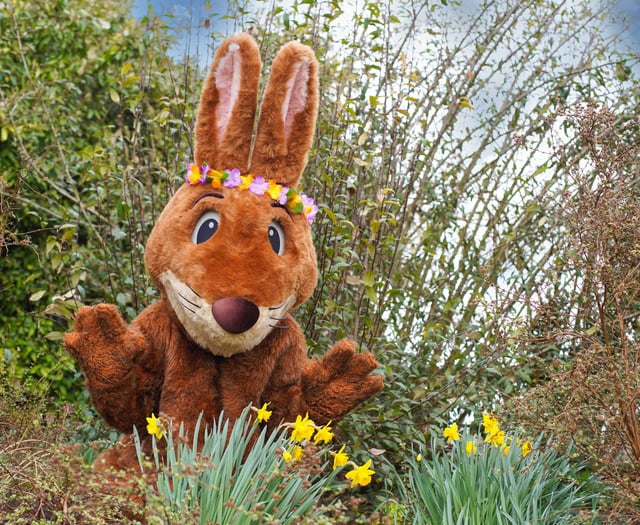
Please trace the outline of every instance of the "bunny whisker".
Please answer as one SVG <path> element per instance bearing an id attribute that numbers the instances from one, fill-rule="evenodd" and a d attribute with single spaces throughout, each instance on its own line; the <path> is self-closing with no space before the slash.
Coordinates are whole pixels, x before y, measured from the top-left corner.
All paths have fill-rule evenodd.
<path id="1" fill-rule="evenodd" d="M 277 310 L 281 309 L 287 305 L 291 298 L 287 298 L 286 300 L 279 305 L 270 307 L 269 308 L 270 311 Z"/>
<path id="2" fill-rule="evenodd" d="M 190 300 L 182 294 L 180 293 L 178 293 L 179 297 L 194 307 L 198 309 L 202 308 L 201 307 L 201 306 L 194 302 Z"/>
<path id="3" fill-rule="evenodd" d="M 200 294 L 197 293 L 192 287 L 185 283 L 186 285 L 193 294 L 199 298 L 201 298 Z"/>
<path id="4" fill-rule="evenodd" d="M 269 324 L 269 325 L 271 328 L 286 329 L 289 327 L 287 325 L 283 326 L 278 324 L 272 325 L 274 324 Z"/>
<path id="5" fill-rule="evenodd" d="M 181 302 L 181 306 L 186 310 L 194 314 L 196 313 L 196 310 L 194 310 L 187 306 L 186 304 L 182 303 Z"/>

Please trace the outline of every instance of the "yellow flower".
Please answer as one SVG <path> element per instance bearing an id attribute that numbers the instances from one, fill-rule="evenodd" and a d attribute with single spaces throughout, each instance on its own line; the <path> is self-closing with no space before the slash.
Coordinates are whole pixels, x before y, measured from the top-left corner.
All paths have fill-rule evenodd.
<path id="1" fill-rule="evenodd" d="M 508 455 L 510 450 L 510 446 L 508 445 L 504 445 L 502 448 L 503 453 L 506 455 Z"/>
<path id="2" fill-rule="evenodd" d="M 328 422 L 328 424 L 318 429 L 314 438 L 314 444 L 318 444 L 321 442 L 327 444 L 331 441 L 334 436 Z"/>
<path id="3" fill-rule="evenodd" d="M 488 434 L 485 438 L 486 443 L 491 443 L 495 446 L 498 446 L 503 445 L 505 436 L 504 431 L 499 430 L 492 434 Z"/>
<path id="4" fill-rule="evenodd" d="M 530 441 L 526 441 L 522 444 L 521 448 L 522 456 L 525 457 L 530 453 L 532 452 L 532 445 Z"/>
<path id="5" fill-rule="evenodd" d="M 152 413 L 151 417 L 147 417 L 146 420 L 148 424 L 147 429 L 148 434 L 155 435 L 157 439 L 162 439 L 164 432 L 164 427 L 161 420 L 159 419 Z"/>
<path id="6" fill-rule="evenodd" d="M 283 458 L 286 463 L 290 462 L 293 458 L 292 454 L 288 451 L 285 450 L 283 453 Z"/>
<path id="7" fill-rule="evenodd" d="M 267 408 L 270 403 L 264 403 L 262 407 L 259 409 L 252 407 L 253 410 L 257 412 L 256 419 L 256 423 L 263 422 L 267 422 L 271 416 L 272 415 L 272 411 L 268 410 Z"/>
<path id="8" fill-rule="evenodd" d="M 304 455 L 304 451 L 302 447 L 298 445 L 296 445 L 293 449 L 293 460 L 296 461 L 300 460 L 303 456 Z"/>
<path id="9" fill-rule="evenodd" d="M 422 455 L 420 454 L 419 453 L 416 457 L 416 461 L 419 462 L 423 461 L 422 460 Z"/>
<path id="10" fill-rule="evenodd" d="M 333 471 L 337 468 L 346 464 L 349 460 L 348 454 L 344 453 L 345 445 L 342 445 L 338 452 L 332 454 L 334 455 L 333 466 Z"/>
<path id="11" fill-rule="evenodd" d="M 198 165 L 194 163 L 189 165 L 187 175 L 187 179 L 190 184 L 194 185 L 199 183 L 202 178 L 202 174 Z"/>
<path id="12" fill-rule="evenodd" d="M 469 455 L 473 454 L 477 452 L 477 446 L 473 440 L 471 440 L 466 442 L 466 444 L 465 449 L 467 454 Z"/>
<path id="13" fill-rule="evenodd" d="M 220 171 L 211 169 L 209 173 L 209 177 L 211 178 L 211 184 L 213 188 L 219 188 L 223 185 L 222 184 L 221 178 L 223 174 Z"/>
<path id="14" fill-rule="evenodd" d="M 460 439 L 460 435 L 458 432 L 458 427 L 457 423 L 454 422 L 448 427 L 444 429 L 443 434 L 444 438 L 448 438 L 448 443 L 451 443 L 453 441 L 457 441 Z"/>
<path id="15" fill-rule="evenodd" d="M 499 424 L 498 420 L 494 417 L 486 413 L 483 413 L 483 424 L 485 433 L 490 435 L 499 432 Z"/>
<path id="16" fill-rule="evenodd" d="M 292 441 L 301 443 L 305 440 L 310 440 L 314 432 L 315 428 L 314 422 L 309 418 L 307 413 L 303 419 L 300 415 L 297 416 L 296 421 L 292 424 L 293 428 L 291 435 L 291 439 Z"/>
<path id="17" fill-rule="evenodd" d="M 280 197 L 283 189 L 281 185 L 272 180 L 269 181 L 269 186 L 266 191 L 266 192 L 272 200 L 278 200 Z"/>
<path id="18" fill-rule="evenodd" d="M 252 174 L 248 174 L 248 175 L 239 177 L 241 178 L 241 183 L 239 187 L 241 190 L 247 190 L 253 181 L 253 177 L 254 178 Z"/>
<path id="19" fill-rule="evenodd" d="M 361 466 L 357 466 L 351 471 L 346 474 L 346 478 L 351 481 L 351 487 L 353 488 L 357 486 L 364 486 L 368 485 L 371 481 L 371 476 L 376 472 L 369 468 L 371 464 L 371 458 L 365 464 Z"/>

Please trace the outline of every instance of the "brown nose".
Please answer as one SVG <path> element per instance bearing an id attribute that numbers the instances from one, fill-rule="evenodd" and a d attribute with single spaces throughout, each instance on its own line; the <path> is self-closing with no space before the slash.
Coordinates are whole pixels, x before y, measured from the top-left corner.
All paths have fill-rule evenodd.
<path id="1" fill-rule="evenodd" d="M 259 308 L 252 302 L 240 297 L 228 297 L 216 301 L 212 306 L 212 315 L 222 329 L 233 334 L 239 334 L 245 332 L 255 325 L 259 317 Z"/>

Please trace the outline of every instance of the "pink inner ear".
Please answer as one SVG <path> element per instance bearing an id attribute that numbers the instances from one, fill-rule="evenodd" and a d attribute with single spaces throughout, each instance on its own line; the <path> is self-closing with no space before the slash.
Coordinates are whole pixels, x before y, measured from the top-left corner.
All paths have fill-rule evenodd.
<path id="1" fill-rule="evenodd" d="M 290 135 L 295 117 L 305 109 L 308 98 L 308 90 L 307 88 L 309 76 L 309 60 L 305 59 L 297 63 L 294 69 L 293 74 L 287 83 L 287 90 L 282 108 L 282 116 L 284 123 L 285 138 L 288 140 Z"/>
<path id="2" fill-rule="evenodd" d="M 227 52 L 219 63 L 215 73 L 215 84 L 219 94 L 219 101 L 215 112 L 217 127 L 217 142 L 221 143 L 225 135 L 230 118 L 238 97 L 241 81 L 241 57 L 240 48 L 237 43 L 230 44 Z"/>

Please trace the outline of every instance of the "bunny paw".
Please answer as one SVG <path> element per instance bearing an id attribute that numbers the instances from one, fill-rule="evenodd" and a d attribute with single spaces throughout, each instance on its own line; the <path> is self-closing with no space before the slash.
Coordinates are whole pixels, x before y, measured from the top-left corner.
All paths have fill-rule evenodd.
<path id="1" fill-rule="evenodd" d="M 354 342 L 347 340 L 342 340 L 332 347 L 321 360 L 314 360 L 303 370 L 302 377 L 303 394 L 310 413 L 314 415 L 316 419 L 337 421 L 353 408 L 381 390 L 383 386 L 383 376 L 371 373 L 379 366 L 372 353 L 356 353 Z"/>

